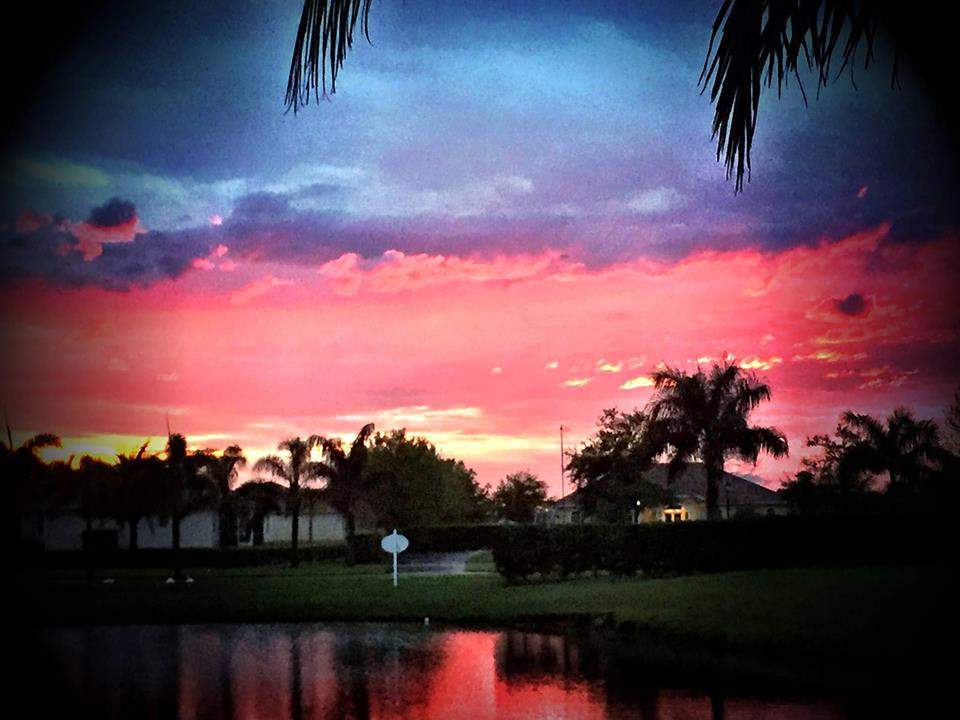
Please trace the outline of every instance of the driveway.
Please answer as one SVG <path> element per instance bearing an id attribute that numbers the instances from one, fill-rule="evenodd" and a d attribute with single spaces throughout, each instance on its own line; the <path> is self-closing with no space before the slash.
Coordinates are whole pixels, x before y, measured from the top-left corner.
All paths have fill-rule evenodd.
<path id="1" fill-rule="evenodd" d="M 466 560 L 478 551 L 462 551 L 460 552 L 425 553 L 408 552 L 399 555 L 398 566 L 400 572 L 406 574 L 460 575 L 466 573 Z"/>

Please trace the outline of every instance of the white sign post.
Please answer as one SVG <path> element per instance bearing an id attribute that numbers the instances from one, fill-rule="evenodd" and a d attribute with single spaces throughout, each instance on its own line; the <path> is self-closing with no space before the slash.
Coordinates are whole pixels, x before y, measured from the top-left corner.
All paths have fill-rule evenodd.
<path id="1" fill-rule="evenodd" d="M 384 551 L 392 554 L 393 570 L 393 584 L 395 588 L 398 584 L 398 555 L 409 547 L 409 540 L 394 529 L 393 533 L 382 538 L 381 542 L 381 546 Z"/>

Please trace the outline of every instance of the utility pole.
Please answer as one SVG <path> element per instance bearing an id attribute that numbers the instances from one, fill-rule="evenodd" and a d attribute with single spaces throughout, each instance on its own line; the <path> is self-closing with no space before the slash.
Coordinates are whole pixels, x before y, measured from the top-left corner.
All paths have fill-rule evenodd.
<path id="1" fill-rule="evenodd" d="M 12 434 L 9 421 L 9 418 L 6 407 L 4 407 L 4 414 L 6 429 L 7 436 L 9 445 L 9 452 L 13 452 L 14 448 L 13 443 Z"/>
<path id="2" fill-rule="evenodd" d="M 559 429 L 560 431 L 560 449 L 561 469 L 561 473 L 560 477 L 561 481 L 561 499 L 565 498 L 565 487 L 564 483 L 565 475 L 565 466 L 564 443 L 563 435 L 565 427 L 561 424 Z"/>

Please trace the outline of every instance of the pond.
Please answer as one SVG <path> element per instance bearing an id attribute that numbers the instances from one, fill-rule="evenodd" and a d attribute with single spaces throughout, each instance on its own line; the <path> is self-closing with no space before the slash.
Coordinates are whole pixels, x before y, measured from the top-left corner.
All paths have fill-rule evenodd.
<path id="1" fill-rule="evenodd" d="M 513 631 L 436 630 L 411 626 L 360 624 L 120 626 L 45 629 L 36 637 L 36 648 L 49 663 L 44 670 L 44 687 L 57 688 L 58 706 L 74 715 L 101 717 L 304 720 L 310 718 L 454 719 L 531 718 L 642 718 L 648 720 L 679 718 L 739 719 L 774 718 L 781 720 L 847 717 L 845 705 L 835 700 L 728 687 L 684 686 L 621 662 L 600 645 L 582 637 Z"/>

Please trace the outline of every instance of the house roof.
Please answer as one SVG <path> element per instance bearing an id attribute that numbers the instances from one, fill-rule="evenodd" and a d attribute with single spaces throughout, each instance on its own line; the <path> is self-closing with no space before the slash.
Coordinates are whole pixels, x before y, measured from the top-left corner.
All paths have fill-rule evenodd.
<path id="1" fill-rule="evenodd" d="M 702 500 L 706 497 L 706 471 L 703 463 L 690 463 L 680 475 L 673 479 L 672 483 L 668 482 L 668 467 L 666 463 L 658 463 L 645 473 L 644 477 L 647 481 L 672 490 L 673 494 L 678 498 L 692 498 Z M 770 505 L 779 504 L 783 502 L 776 492 L 745 478 L 726 471 L 719 487 L 720 501 L 724 504 L 727 500 L 727 487 L 729 483 L 729 500 L 732 505 Z M 577 490 L 552 503 L 552 509 L 578 509 L 580 505 L 580 491 Z"/>
<path id="2" fill-rule="evenodd" d="M 677 497 L 704 499 L 706 495 L 706 469 L 702 463 L 690 463 L 681 474 L 673 479 L 672 484 L 668 483 L 668 466 L 664 462 L 653 466 L 645 475 L 646 480 L 665 488 L 669 487 Z M 736 505 L 758 505 L 777 504 L 782 502 L 776 492 L 743 477 L 726 471 L 719 485 L 720 501 L 725 503 L 729 486 L 730 503 Z"/>

